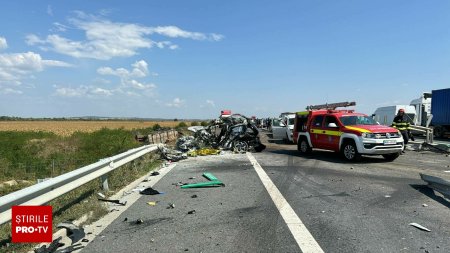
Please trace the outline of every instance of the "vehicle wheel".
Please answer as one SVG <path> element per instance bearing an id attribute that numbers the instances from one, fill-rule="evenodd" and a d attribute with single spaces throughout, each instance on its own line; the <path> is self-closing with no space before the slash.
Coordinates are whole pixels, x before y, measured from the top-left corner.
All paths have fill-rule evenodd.
<path id="1" fill-rule="evenodd" d="M 234 146 L 233 149 L 234 152 L 243 153 L 247 152 L 249 150 L 249 146 L 247 142 L 243 141 L 239 141 L 235 142 L 233 146 Z"/>
<path id="2" fill-rule="evenodd" d="M 434 134 L 435 137 L 440 138 L 444 137 L 444 128 L 440 126 L 436 126 L 433 130 Z"/>
<path id="3" fill-rule="evenodd" d="M 354 142 L 355 141 L 346 141 L 343 145 L 341 149 L 342 154 L 344 158 L 348 161 L 357 161 L 361 159 L 361 154 L 359 154 L 356 146 Z"/>
<path id="4" fill-rule="evenodd" d="M 312 152 L 312 148 L 309 146 L 308 142 L 305 138 L 301 138 L 297 146 L 298 147 L 298 151 L 303 154 L 308 154 Z"/>
<path id="5" fill-rule="evenodd" d="M 394 153 L 390 154 L 386 154 L 382 155 L 387 161 L 393 161 L 399 157 L 400 155 L 400 153 Z"/>

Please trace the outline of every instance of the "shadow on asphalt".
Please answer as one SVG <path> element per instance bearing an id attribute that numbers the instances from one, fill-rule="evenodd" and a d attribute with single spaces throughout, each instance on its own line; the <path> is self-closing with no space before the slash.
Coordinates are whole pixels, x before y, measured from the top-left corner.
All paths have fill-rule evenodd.
<path id="1" fill-rule="evenodd" d="M 386 163 L 387 161 L 381 156 L 363 156 L 361 160 L 356 162 L 351 162 L 347 161 L 338 153 L 329 151 L 315 150 L 309 155 L 302 155 L 296 150 L 281 150 L 267 149 L 266 152 L 277 154 L 293 156 L 301 157 L 307 159 L 311 159 L 329 162 L 334 163 L 346 164 L 359 163 Z"/>
<path id="2" fill-rule="evenodd" d="M 430 188 L 426 185 L 422 185 L 413 184 L 409 185 L 414 189 L 425 195 L 439 203 L 449 208 L 450 208 L 450 202 L 448 201 L 444 198 L 435 194 L 434 190 Z"/>

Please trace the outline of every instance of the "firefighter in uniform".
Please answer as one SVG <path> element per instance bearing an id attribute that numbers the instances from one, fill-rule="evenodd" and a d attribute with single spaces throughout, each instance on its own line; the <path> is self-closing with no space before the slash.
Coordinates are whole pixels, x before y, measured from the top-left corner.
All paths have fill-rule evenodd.
<path id="1" fill-rule="evenodd" d="M 399 130 L 403 137 L 404 141 L 404 148 L 402 152 L 404 153 L 405 148 L 407 143 L 408 143 L 410 134 L 410 124 L 407 120 L 405 114 L 404 109 L 399 109 L 398 113 L 394 119 L 392 124 L 392 128 L 393 127 Z"/>

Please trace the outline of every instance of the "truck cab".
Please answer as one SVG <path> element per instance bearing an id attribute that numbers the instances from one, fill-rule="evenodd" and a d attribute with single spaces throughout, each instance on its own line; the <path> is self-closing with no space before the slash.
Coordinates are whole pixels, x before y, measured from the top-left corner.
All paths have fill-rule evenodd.
<path id="1" fill-rule="evenodd" d="M 340 152 L 345 159 L 351 161 L 358 160 L 363 155 L 381 155 L 387 160 L 391 161 L 396 159 L 400 154 L 403 149 L 404 143 L 402 136 L 397 129 L 390 127 L 380 125 L 370 117 L 361 113 L 356 113 L 351 110 L 334 110 L 325 109 L 321 110 L 311 110 L 296 113 L 293 137 L 300 153 L 305 154 L 311 152 L 313 148 L 329 150 Z"/>

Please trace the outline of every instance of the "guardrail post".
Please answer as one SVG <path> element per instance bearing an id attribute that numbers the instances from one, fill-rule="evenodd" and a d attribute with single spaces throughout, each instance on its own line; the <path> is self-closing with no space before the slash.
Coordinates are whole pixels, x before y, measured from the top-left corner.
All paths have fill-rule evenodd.
<path id="1" fill-rule="evenodd" d="M 102 176 L 101 177 L 102 187 L 105 192 L 109 191 L 109 189 L 108 178 L 106 174 Z"/>

